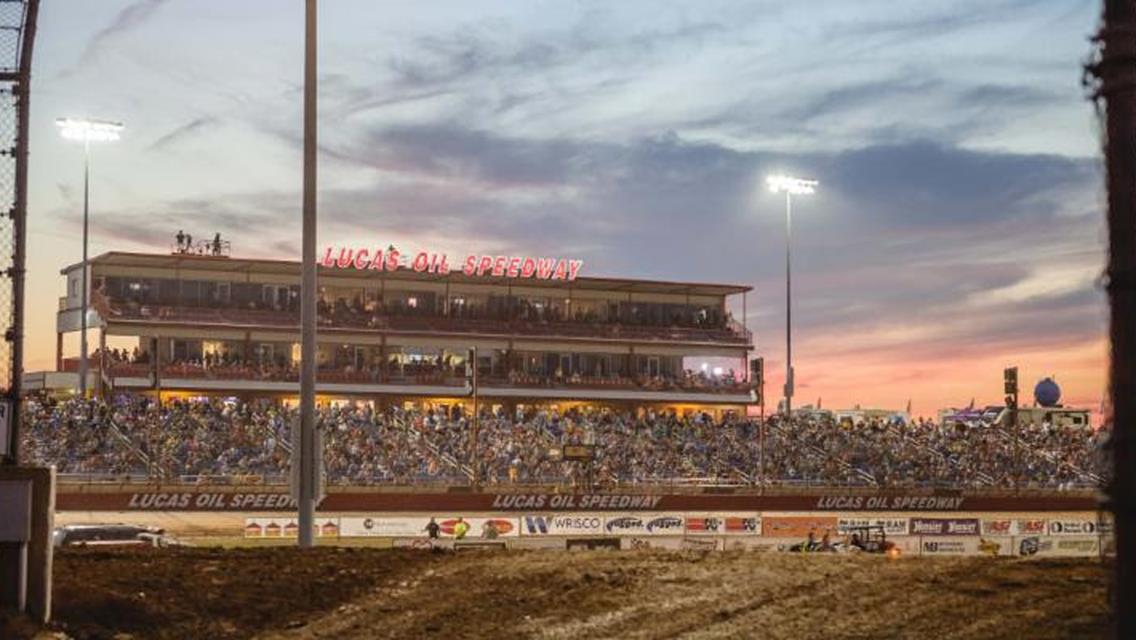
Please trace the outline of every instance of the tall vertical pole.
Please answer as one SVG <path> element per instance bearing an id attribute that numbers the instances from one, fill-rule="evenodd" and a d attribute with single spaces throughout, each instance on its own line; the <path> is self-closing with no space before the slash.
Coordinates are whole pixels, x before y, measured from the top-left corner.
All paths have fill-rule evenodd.
<path id="1" fill-rule="evenodd" d="M 90 141 L 84 139 L 84 166 L 82 264 L 80 290 L 81 288 L 81 325 L 79 375 L 79 395 L 83 398 L 87 398 L 88 376 L 88 347 L 87 334 L 88 312 L 88 278 L 89 212 L 89 187 Z"/>
<path id="2" fill-rule="evenodd" d="M 785 417 L 791 420 L 792 397 L 794 390 L 794 380 L 792 362 L 791 285 L 791 193 L 787 190 L 785 194 L 786 200 L 786 347 L 787 351 L 786 378 L 784 393 L 785 397 Z"/>
<path id="3" fill-rule="evenodd" d="M 479 407 L 478 366 L 477 347 L 471 348 L 472 369 L 471 386 L 473 410 L 473 419 L 471 425 L 470 458 L 472 473 L 472 484 L 475 489 L 479 486 L 480 478 L 478 461 L 479 455 L 478 449 L 479 427 Z"/>
<path id="4" fill-rule="evenodd" d="M 1116 638 L 1136 638 L 1136 556 L 1136 183 L 1136 10 L 1136 4 L 1129 0 L 1105 0 L 1103 22 L 1099 37 L 1101 49 L 1099 64 L 1088 69 L 1100 79 L 1096 99 L 1103 97 L 1106 103 L 1105 152 L 1108 197 L 1109 255 L 1106 277 L 1110 306 L 1111 357 L 1110 362 L 1110 394 L 1113 405 L 1112 458 L 1112 479 L 1106 490 L 1107 506 L 1115 516 L 1116 553 L 1114 583 L 1112 591 Z"/>
<path id="5" fill-rule="evenodd" d="M 29 141 L 30 71 L 35 39 L 39 0 L 29 0 L 26 6 L 21 44 L 18 90 L 16 102 L 18 116 L 15 150 L 15 189 L 12 212 L 14 239 L 14 248 L 10 271 L 12 279 L 12 320 L 10 328 L 11 359 L 9 391 L 10 407 L 10 435 L 12 443 L 9 460 L 12 465 L 19 465 L 20 433 L 22 422 L 21 402 L 24 343 L 24 302 L 26 259 L 27 199 Z"/>
<path id="6" fill-rule="evenodd" d="M 317 78 L 316 73 L 317 15 L 317 0 L 306 0 L 304 84 L 303 173 L 303 195 L 301 315 L 300 436 L 300 468 L 298 508 L 299 546 L 304 548 L 313 546 L 316 459 L 315 414 L 316 333 L 316 302 L 317 294 L 316 251 L 317 222 L 316 199 L 316 138 Z"/>

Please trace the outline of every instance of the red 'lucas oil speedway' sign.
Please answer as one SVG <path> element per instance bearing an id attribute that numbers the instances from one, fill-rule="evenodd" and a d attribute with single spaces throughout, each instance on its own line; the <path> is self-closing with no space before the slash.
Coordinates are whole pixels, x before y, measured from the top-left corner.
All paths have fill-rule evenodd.
<path id="1" fill-rule="evenodd" d="M 404 254 L 394 247 L 386 249 L 375 249 L 328 246 L 319 264 L 327 268 L 352 269 L 363 271 L 394 271 L 401 268 L 412 270 L 416 272 L 445 274 L 451 271 L 447 254 L 420 251 L 412 255 Z M 487 276 L 526 279 L 575 281 L 583 265 L 583 260 L 565 258 L 468 254 L 460 264 L 461 272 L 468 276 Z"/>

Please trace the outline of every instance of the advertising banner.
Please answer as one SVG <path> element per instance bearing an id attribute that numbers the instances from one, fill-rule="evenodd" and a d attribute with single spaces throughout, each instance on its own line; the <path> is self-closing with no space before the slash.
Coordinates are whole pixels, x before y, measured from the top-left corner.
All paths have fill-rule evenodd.
<path id="1" fill-rule="evenodd" d="M 990 556 L 1007 555 L 1012 555 L 1013 551 L 1012 539 L 1003 538 L 958 537 L 935 537 L 923 538 L 920 542 L 919 550 L 921 555 L 986 555 Z"/>
<path id="2" fill-rule="evenodd" d="M 685 528 L 685 520 L 683 514 L 673 514 L 662 513 L 658 514 L 632 514 L 620 516 L 609 516 L 604 519 L 604 534 L 624 536 L 628 535 L 641 536 L 669 536 L 683 535 Z"/>
<path id="3" fill-rule="evenodd" d="M 426 550 L 432 550 L 437 548 L 446 549 L 453 549 L 453 540 L 449 539 L 407 538 L 395 538 L 390 541 L 393 548 L 404 548 Z"/>
<path id="4" fill-rule="evenodd" d="M 1047 531 L 1047 521 L 1043 519 L 1025 519 L 1002 518 L 998 519 L 983 519 L 981 525 L 981 531 L 983 536 L 1008 536 L 1031 535 L 1045 535 Z"/>
<path id="5" fill-rule="evenodd" d="M 544 536 L 534 536 L 522 535 L 522 537 L 508 539 L 508 545 L 510 549 L 537 550 L 558 550 L 562 551 L 566 549 L 565 539 L 560 537 Z"/>
<path id="6" fill-rule="evenodd" d="M 1014 539 L 1016 555 L 1023 557 L 1095 557 L 1100 555 L 1101 551 L 1100 540 L 1098 536 L 1030 536 Z"/>
<path id="7" fill-rule="evenodd" d="M 722 549 L 721 540 L 717 538 L 697 537 L 689 537 L 681 539 L 681 547 L 683 550 L 702 551 L 714 551 Z"/>
<path id="8" fill-rule="evenodd" d="M 682 549 L 683 538 L 673 537 L 658 537 L 654 536 L 646 537 L 629 536 L 631 537 L 621 537 L 620 542 L 621 549 L 626 550 L 678 550 Z"/>
<path id="9" fill-rule="evenodd" d="M 520 535 L 520 528 L 518 519 L 501 517 L 461 517 L 470 526 L 466 537 L 479 539 L 509 537 L 516 537 Z M 441 536 L 453 536 L 459 516 L 440 517 L 435 520 L 441 526 Z M 496 535 L 492 535 L 492 530 L 496 530 Z"/>
<path id="10" fill-rule="evenodd" d="M 1100 521 L 1092 519 L 1062 519 L 1062 520 L 1049 520 L 1049 534 L 1054 536 L 1077 535 L 1091 535 L 1101 533 Z"/>
<path id="11" fill-rule="evenodd" d="M 851 529 L 855 527 L 876 526 L 883 526 L 886 536 L 908 535 L 909 522 L 907 518 L 838 518 L 837 531 L 840 535 L 846 535 L 851 533 Z"/>
<path id="12" fill-rule="evenodd" d="M 693 535 L 761 535 L 761 518 L 753 513 L 693 513 L 684 515 L 685 533 Z"/>
<path id="13" fill-rule="evenodd" d="M 836 535 L 838 520 L 837 516 L 776 516 L 764 515 L 762 519 L 762 536 L 789 538 L 806 538 L 811 531 L 819 541 L 826 532 L 832 536 Z"/>
<path id="14" fill-rule="evenodd" d="M 295 518 L 281 518 L 245 518 L 243 534 L 247 538 L 270 538 L 293 537 L 298 536 L 298 525 Z M 341 529 L 340 518 L 316 518 L 314 522 L 316 537 L 339 537 Z"/>
<path id="15" fill-rule="evenodd" d="M 723 548 L 727 551 L 731 550 L 764 553 L 773 553 L 782 551 L 795 544 L 799 544 L 801 540 L 793 538 L 782 538 L 748 537 L 740 536 L 723 539 Z"/>
<path id="16" fill-rule="evenodd" d="M 604 531 L 604 519 L 601 514 L 584 514 L 527 515 L 520 518 L 521 536 L 568 535 L 602 535 Z"/>
<path id="17" fill-rule="evenodd" d="M 375 516 L 371 517 L 344 517 L 340 518 L 342 537 L 426 537 L 427 533 L 425 528 L 429 521 L 429 517 L 396 517 Z"/>
<path id="18" fill-rule="evenodd" d="M 979 535 L 980 531 L 979 520 L 974 518 L 963 519 L 955 518 L 911 518 L 909 534 L 925 536 L 937 536 Z"/>

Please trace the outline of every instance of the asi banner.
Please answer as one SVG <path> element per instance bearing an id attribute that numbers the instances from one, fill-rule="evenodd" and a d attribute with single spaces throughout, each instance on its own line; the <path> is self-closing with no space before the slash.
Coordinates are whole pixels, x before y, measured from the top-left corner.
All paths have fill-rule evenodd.
<path id="1" fill-rule="evenodd" d="M 693 513 L 684 515 L 685 533 L 693 535 L 761 535 L 761 518 L 754 513 Z"/>
<path id="2" fill-rule="evenodd" d="M 762 536 L 793 538 L 806 538 L 811 531 L 819 541 L 825 534 L 836 535 L 838 522 L 837 516 L 774 516 L 764 515 L 762 519 Z"/>
<path id="3" fill-rule="evenodd" d="M 979 535 L 980 531 L 979 520 L 974 518 L 963 519 L 953 518 L 911 518 L 909 534 L 914 535 L 948 536 L 953 535 Z"/>
<path id="4" fill-rule="evenodd" d="M 1000 519 L 983 519 L 981 525 L 982 535 L 988 536 L 1044 535 L 1047 531 L 1047 521 L 1043 519 L 1023 519 L 1004 518 Z"/>
<path id="5" fill-rule="evenodd" d="M 884 531 L 887 536 L 908 535 L 909 522 L 907 518 L 839 518 L 837 526 L 837 532 L 841 535 L 847 535 L 851 533 L 853 528 L 866 527 L 883 527 Z"/>
<path id="6" fill-rule="evenodd" d="M 534 515 L 527 515 L 520 518 L 521 528 L 521 534 L 525 536 L 568 535 L 602 535 L 604 531 L 604 519 L 602 515 L 594 514 Z"/>
<path id="7" fill-rule="evenodd" d="M 685 529 L 685 520 L 683 514 L 662 514 L 634 514 L 606 517 L 604 523 L 604 533 L 609 535 L 630 536 L 682 536 Z"/>

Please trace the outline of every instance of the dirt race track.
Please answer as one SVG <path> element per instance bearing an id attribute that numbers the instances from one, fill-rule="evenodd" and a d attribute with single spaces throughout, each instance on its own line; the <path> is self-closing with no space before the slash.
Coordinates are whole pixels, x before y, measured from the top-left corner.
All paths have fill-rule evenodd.
<path id="1" fill-rule="evenodd" d="M 295 548 L 67 549 L 56 555 L 56 624 L 42 637 L 107 638 L 575 638 L 1035 638 L 1100 638 L 1107 625 L 1106 569 L 1098 562 L 975 558 L 890 560 L 876 556 L 798 556 L 739 552 L 469 551 L 461 553 L 326 547 L 301 552 Z M 0 637 L 25 637 L 35 634 L 27 625 L 8 625 Z"/>

